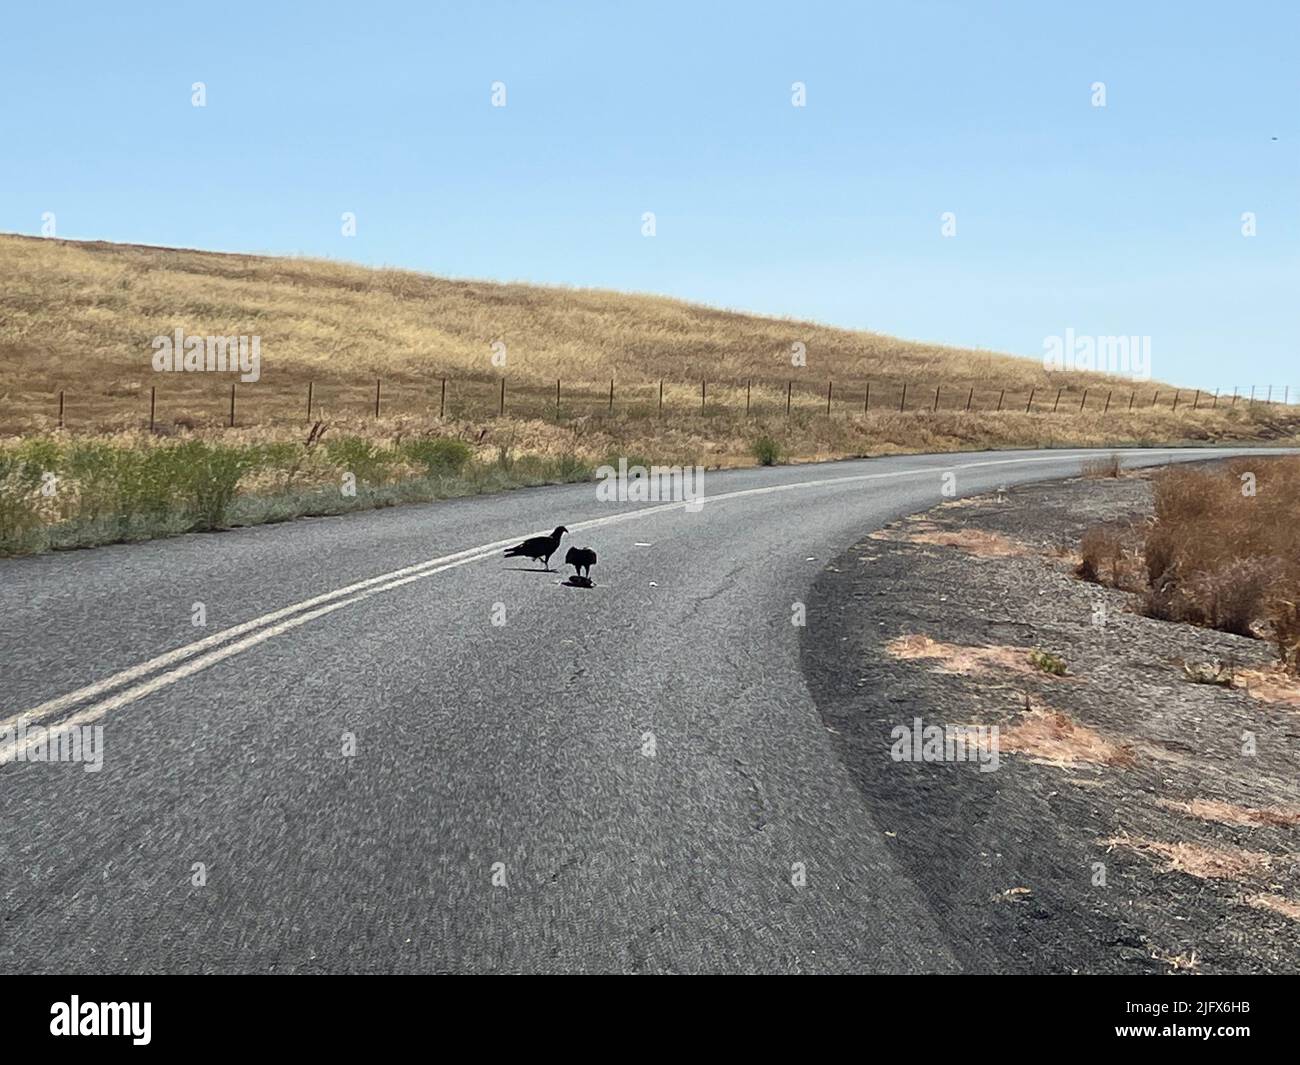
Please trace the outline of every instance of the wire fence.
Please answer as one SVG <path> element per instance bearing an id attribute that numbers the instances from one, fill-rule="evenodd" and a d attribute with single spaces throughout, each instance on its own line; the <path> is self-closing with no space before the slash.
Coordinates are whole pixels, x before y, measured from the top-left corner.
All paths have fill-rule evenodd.
<path id="1" fill-rule="evenodd" d="M 563 421 L 590 417 L 777 416 L 792 417 L 949 412 L 1104 415 L 1158 410 L 1197 412 L 1270 406 L 1281 409 L 1300 399 L 1300 387 L 1284 385 L 1235 386 L 1211 390 L 1173 389 L 1141 384 L 1123 387 L 1006 387 L 891 381 L 728 380 L 580 381 L 463 377 L 309 381 L 291 386 L 269 382 L 244 383 L 207 374 L 193 374 L 146 387 L 137 385 L 104 392 L 58 389 L 40 409 L 17 410 L 11 402 L 0 403 L 0 425 L 21 421 L 26 428 L 87 428 L 132 424 L 155 430 L 168 425 L 253 426 L 325 419 L 385 418 L 408 416 L 463 420 L 505 416 Z"/>

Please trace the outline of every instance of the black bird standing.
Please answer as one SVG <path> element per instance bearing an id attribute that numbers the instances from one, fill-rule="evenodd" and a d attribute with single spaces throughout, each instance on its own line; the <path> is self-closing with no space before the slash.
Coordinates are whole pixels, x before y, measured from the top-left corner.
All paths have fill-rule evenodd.
<path id="1" fill-rule="evenodd" d="M 585 579 L 589 579 L 590 569 L 597 561 L 597 557 L 595 551 L 589 548 L 572 547 L 568 551 L 565 558 L 565 564 L 573 566 L 576 575 Z"/>
<path id="2" fill-rule="evenodd" d="M 549 570 L 549 559 L 558 550 L 562 537 L 569 531 L 565 527 L 559 526 L 548 536 L 532 537 L 513 547 L 506 549 L 504 553 L 505 557 L 522 557 L 541 560 L 545 569 Z"/>

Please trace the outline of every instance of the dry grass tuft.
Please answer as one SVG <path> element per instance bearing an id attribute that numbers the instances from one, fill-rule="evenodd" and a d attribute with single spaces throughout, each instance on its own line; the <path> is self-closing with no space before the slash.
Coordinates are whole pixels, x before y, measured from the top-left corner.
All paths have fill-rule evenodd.
<path id="1" fill-rule="evenodd" d="M 1245 902 L 1255 908 L 1267 910 L 1281 915 L 1296 921 L 1300 921 L 1300 903 L 1276 894 L 1264 893 L 1247 896 Z"/>
<path id="2" fill-rule="evenodd" d="M 1251 827 L 1300 825 L 1300 810 L 1290 809 L 1244 807 L 1216 800 L 1193 799 L 1189 803 L 1158 798 L 1157 805 L 1203 820 L 1234 826 Z"/>
<path id="3" fill-rule="evenodd" d="M 1294 861 L 1293 856 L 1283 856 L 1236 848 L 1212 848 L 1188 842 L 1171 843 L 1126 836 L 1101 841 L 1107 848 L 1122 847 L 1163 861 L 1162 872 L 1179 872 L 1201 879 L 1243 881 L 1268 877 L 1278 865 Z"/>
<path id="4" fill-rule="evenodd" d="M 1002 728 L 1000 735 L 1000 748 L 1004 751 L 1026 755 L 1034 762 L 1061 768 L 1072 768 L 1081 763 L 1116 766 L 1126 766 L 1135 763 L 1132 751 L 1127 746 L 1110 741 L 1097 732 L 1079 723 L 1061 711 L 1045 707 L 1034 707 L 1015 722 Z"/>
<path id="5" fill-rule="evenodd" d="M 935 662 L 935 672 L 967 676 L 985 674 L 992 671 L 1005 670 L 1026 674 L 1038 673 L 1029 661 L 1027 649 L 1005 645 L 967 646 L 942 643 L 924 635 L 913 634 L 897 637 L 886 644 L 886 651 L 895 658 L 907 660 L 931 660 Z"/>
<path id="6" fill-rule="evenodd" d="M 922 530 L 905 532 L 901 538 L 906 542 L 926 545 L 955 547 L 975 556 L 988 558 L 1022 556 L 1030 553 L 1026 547 L 1000 534 L 973 528 L 956 530 Z"/>

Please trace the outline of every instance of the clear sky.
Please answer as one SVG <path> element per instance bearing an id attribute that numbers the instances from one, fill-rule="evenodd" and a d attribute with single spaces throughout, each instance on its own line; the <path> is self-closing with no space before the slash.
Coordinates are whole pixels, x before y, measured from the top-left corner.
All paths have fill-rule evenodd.
<path id="1" fill-rule="evenodd" d="M 1297 2 L 1012 2 L 766 3 L 362 2 L 348 3 L 42 3 L 5 5 L 0 86 L 0 231 L 39 234 L 43 212 L 55 212 L 58 237 L 323 256 L 456 275 L 658 292 L 726 306 L 1041 357 L 1048 335 L 1150 335 L 1153 376 L 1199 386 L 1300 382 L 1297 346 L 1300 322 L 1300 6 Z M 806 107 L 792 107 L 792 82 L 806 84 Z M 356 236 L 341 235 L 342 212 L 356 213 Z M 192 107 L 192 84 L 206 83 L 206 107 Z M 492 107 L 492 83 L 506 85 L 506 107 Z M 656 236 L 641 235 L 644 212 L 655 212 Z M 1257 236 L 1242 236 L 1243 213 L 1254 212 Z M 956 215 L 956 236 L 941 235 L 943 213 Z M 1093 106 L 1093 82 L 1105 83 L 1106 107 Z"/>

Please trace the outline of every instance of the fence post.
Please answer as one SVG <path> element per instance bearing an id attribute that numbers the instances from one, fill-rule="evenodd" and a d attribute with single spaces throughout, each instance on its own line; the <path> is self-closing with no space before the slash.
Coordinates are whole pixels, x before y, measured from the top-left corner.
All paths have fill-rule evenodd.
<path id="1" fill-rule="evenodd" d="M 1135 392 L 1131 391 L 1130 395 L 1130 399 L 1128 407 L 1130 413 L 1133 409 L 1135 398 Z"/>
<path id="2" fill-rule="evenodd" d="M 864 400 L 864 415 L 869 411 L 870 389 L 870 380 L 866 384 L 866 388 Z"/>
<path id="3" fill-rule="evenodd" d="M 1254 402 L 1255 386 L 1252 385 L 1250 395 L 1249 405 L 1253 406 Z"/>
<path id="4" fill-rule="evenodd" d="M 1005 388 L 1000 393 L 998 402 L 997 407 L 997 411 L 1000 412 L 1003 405 L 1003 401 L 1005 393 Z"/>
<path id="5" fill-rule="evenodd" d="M 751 392 L 752 380 L 747 378 L 746 401 L 746 416 L 748 417 L 750 413 L 751 399 Z"/>
<path id="6" fill-rule="evenodd" d="M 1216 388 L 1212 402 L 1212 410 L 1217 408 L 1217 401 L 1219 394 L 1219 389 Z"/>
<path id="7" fill-rule="evenodd" d="M 902 413 L 905 409 L 905 404 L 907 388 L 906 380 L 903 385 L 899 409 Z"/>
<path id="8" fill-rule="evenodd" d="M 1107 395 L 1103 411 L 1104 416 L 1108 411 L 1111 400 L 1113 394 L 1113 390 L 1109 390 Z"/>
<path id="9" fill-rule="evenodd" d="M 1200 390 L 1198 389 L 1195 394 L 1194 398 L 1194 402 L 1193 409 L 1197 410 L 1199 406 L 1199 400 Z"/>
<path id="10" fill-rule="evenodd" d="M 500 384 L 499 416 L 504 416 L 505 404 L 506 380 L 503 374 Z"/>
<path id="11" fill-rule="evenodd" d="M 662 417 L 663 409 L 663 405 L 664 383 L 662 377 L 659 382 L 659 392 L 658 409 L 660 417 Z"/>
<path id="12" fill-rule="evenodd" d="M 933 402 L 932 413 L 936 413 L 938 408 L 941 386 L 936 385 L 935 397 Z"/>
<path id="13" fill-rule="evenodd" d="M 1026 408 L 1026 413 L 1030 413 L 1034 396 L 1036 390 L 1036 386 L 1031 386 L 1031 393 L 1030 393 Z"/>
<path id="14" fill-rule="evenodd" d="M 706 380 L 702 380 L 701 389 L 701 411 L 703 415 L 706 408 L 706 387 L 707 383 Z"/>
<path id="15" fill-rule="evenodd" d="M 235 383 L 231 382 L 229 422 L 230 427 L 234 427 L 236 414 L 236 397 L 235 399 L 236 388 Z"/>
<path id="16" fill-rule="evenodd" d="M 1234 385 L 1231 407 L 1234 408 L 1237 401 L 1238 395 L 1238 387 Z"/>
<path id="17" fill-rule="evenodd" d="M 64 412 L 65 408 L 64 395 L 64 390 L 60 390 L 59 394 L 58 413 L 58 429 L 64 429 Z"/>
<path id="18" fill-rule="evenodd" d="M 965 409 L 968 413 L 970 411 L 973 399 L 973 386 L 970 386 L 968 393 L 968 397 Z"/>
<path id="19" fill-rule="evenodd" d="M 1053 414 L 1057 412 L 1059 405 L 1059 400 L 1063 390 L 1063 387 L 1058 387 L 1058 389 L 1052 409 Z"/>
<path id="20" fill-rule="evenodd" d="M 1154 408 L 1157 403 L 1159 393 L 1158 388 L 1153 395 L 1152 407 Z"/>
<path id="21" fill-rule="evenodd" d="M 444 416 L 445 412 L 446 388 L 446 378 L 444 375 L 441 379 L 440 412 L 439 417 L 441 420 Z"/>
<path id="22" fill-rule="evenodd" d="M 833 382 L 828 381 L 827 400 L 827 416 L 829 417 L 831 413 L 831 403 Z"/>
<path id="23" fill-rule="evenodd" d="M 309 423 L 311 420 L 313 405 L 313 396 L 314 382 L 310 381 L 309 382 L 307 397 L 307 419 Z"/>
<path id="24" fill-rule="evenodd" d="M 792 380 L 788 380 L 787 385 L 787 399 L 786 412 L 787 420 L 790 416 L 791 410 Z"/>
<path id="25" fill-rule="evenodd" d="M 156 396 L 156 386 L 151 386 L 150 401 L 149 428 L 152 433 L 155 428 Z"/>
<path id="26" fill-rule="evenodd" d="M 611 379 L 610 386 L 608 408 L 608 412 L 612 415 L 614 396 L 614 379 Z"/>
<path id="27" fill-rule="evenodd" d="M 380 416 L 380 401 L 381 379 L 377 378 L 376 381 L 375 400 L 374 409 L 374 416 L 377 420 Z"/>
<path id="28" fill-rule="evenodd" d="M 1083 394 L 1079 410 L 1082 412 L 1084 411 L 1086 405 L 1086 401 L 1088 393 L 1088 389 L 1084 388 Z"/>
<path id="29" fill-rule="evenodd" d="M 1176 390 L 1171 409 L 1172 410 L 1176 411 L 1177 406 L 1180 393 L 1179 390 Z"/>
<path id="30" fill-rule="evenodd" d="M 555 402 L 556 420 L 559 421 L 560 417 L 561 389 L 561 380 L 557 378 L 556 385 L 556 395 Z"/>

